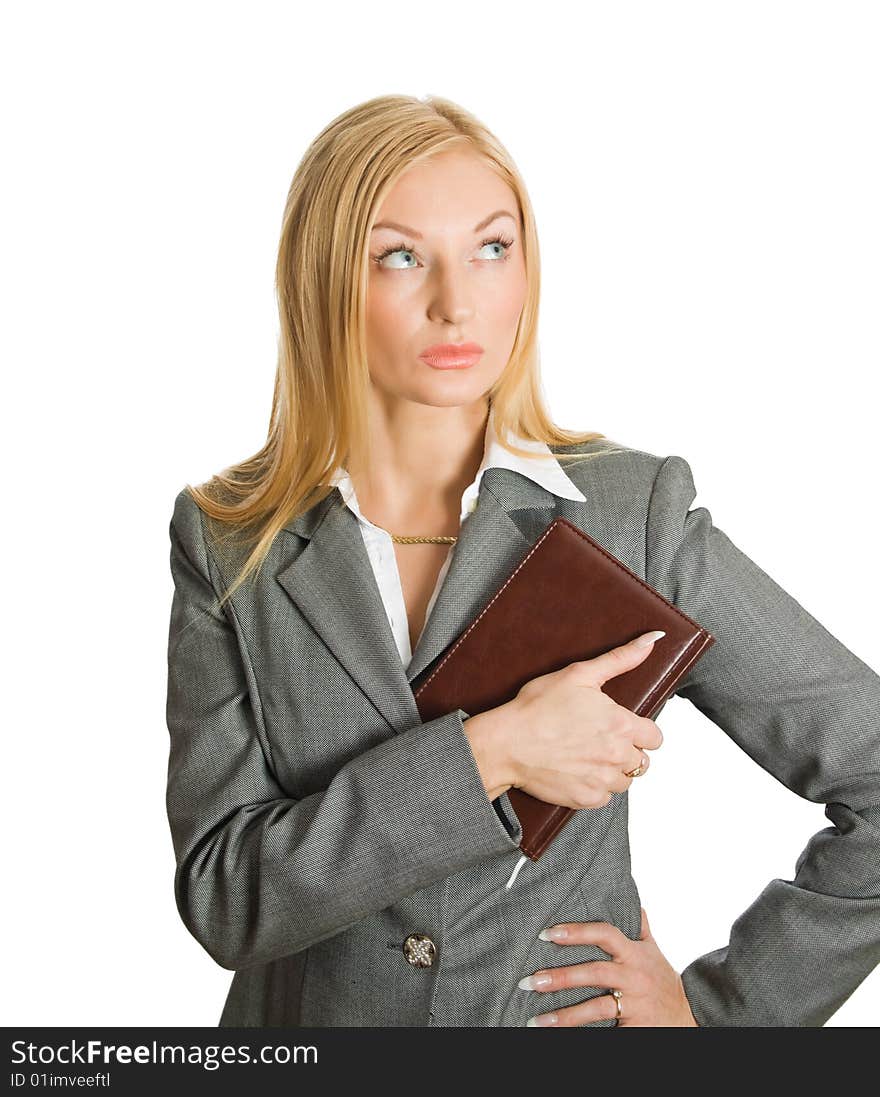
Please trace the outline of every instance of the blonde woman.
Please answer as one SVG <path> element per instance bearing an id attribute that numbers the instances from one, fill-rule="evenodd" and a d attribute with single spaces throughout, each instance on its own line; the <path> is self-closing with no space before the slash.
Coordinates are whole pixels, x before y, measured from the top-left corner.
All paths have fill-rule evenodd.
<path id="1" fill-rule="evenodd" d="M 220 1026 L 821 1026 L 877 963 L 879 955 L 880 679 L 714 526 L 706 507 L 690 508 L 696 492 L 688 462 L 556 427 L 542 399 L 536 332 L 540 283 L 537 233 L 526 189 L 509 155 L 480 121 L 448 100 L 385 95 L 345 111 L 316 136 L 297 169 L 285 207 L 277 267 L 281 339 L 270 426 L 260 452 L 176 497 L 170 531 L 174 592 L 168 651 L 168 812 L 177 863 L 175 894 L 182 921 L 218 964 L 234 972 Z M 729 943 L 675 972 L 652 935 L 629 867 L 627 792 L 663 739 L 657 724 L 614 704 L 601 685 L 645 659 L 655 637 L 535 679 L 501 707 L 470 716 L 461 710 L 421 723 L 411 684 L 469 622 L 555 516 L 573 522 L 713 633 L 717 641 L 678 689 L 789 789 L 826 806 L 832 826 L 812 837 L 791 880 L 773 879 L 731 928 Z M 506 794 L 512 785 L 579 811 L 536 863 L 519 855 L 521 828 Z"/>

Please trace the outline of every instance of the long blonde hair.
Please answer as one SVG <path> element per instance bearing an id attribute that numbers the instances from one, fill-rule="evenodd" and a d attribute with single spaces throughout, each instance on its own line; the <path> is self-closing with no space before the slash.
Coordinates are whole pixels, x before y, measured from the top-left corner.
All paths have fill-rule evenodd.
<path id="1" fill-rule="evenodd" d="M 329 123 L 309 145 L 294 175 L 284 209 L 275 282 L 280 321 L 279 349 L 267 442 L 254 455 L 221 471 L 201 486 L 185 486 L 205 515 L 222 528 L 213 538 L 216 547 L 228 538 L 245 539 L 248 553 L 223 601 L 262 563 L 279 531 L 334 490 L 329 480 L 337 466 L 369 468 L 368 372 L 364 317 L 369 264 L 368 243 L 372 226 L 384 198 L 406 168 L 443 151 L 465 148 L 478 154 L 518 195 L 528 287 L 516 337 L 506 369 L 488 394 L 499 439 L 512 453 L 526 454 L 506 439 L 509 432 L 550 445 L 574 447 L 607 438 L 603 433 L 567 431 L 552 422 L 541 391 L 537 330 L 540 289 L 539 243 L 532 209 L 524 183 L 509 153 L 480 121 L 456 104 L 444 98 L 384 95 L 354 106 Z M 556 454 L 559 459 L 585 459 L 582 452 Z"/>

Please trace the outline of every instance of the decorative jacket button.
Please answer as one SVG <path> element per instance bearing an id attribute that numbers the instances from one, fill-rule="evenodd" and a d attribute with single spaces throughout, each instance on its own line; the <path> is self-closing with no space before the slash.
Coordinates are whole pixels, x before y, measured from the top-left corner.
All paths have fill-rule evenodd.
<path id="1" fill-rule="evenodd" d="M 437 951 L 435 944 L 429 936 L 419 933 L 415 933 L 408 936 L 403 943 L 403 950 L 408 962 L 416 966 L 427 967 L 432 965 Z"/>

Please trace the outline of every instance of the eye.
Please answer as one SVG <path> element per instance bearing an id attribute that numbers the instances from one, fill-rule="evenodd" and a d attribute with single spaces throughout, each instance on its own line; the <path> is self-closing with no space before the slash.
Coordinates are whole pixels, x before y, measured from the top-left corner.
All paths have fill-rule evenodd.
<path id="1" fill-rule="evenodd" d="M 413 251 L 401 242 L 395 244 L 386 248 L 382 253 L 375 257 L 374 261 L 378 266 L 382 265 L 384 259 L 399 253 L 407 255 L 413 256 Z M 387 269 L 407 269 L 404 267 L 392 267 Z"/>
<path id="2" fill-rule="evenodd" d="M 499 245 L 505 248 L 505 252 L 509 252 L 513 245 L 513 240 L 501 235 L 500 235 L 484 241 L 480 246 L 481 249 L 492 245 Z M 500 261 L 506 260 L 510 255 L 507 254 L 495 257 Z"/>
<path id="3" fill-rule="evenodd" d="M 480 250 L 490 246 L 497 245 L 505 249 L 506 254 L 500 255 L 496 254 L 494 258 L 488 261 L 493 262 L 502 262 L 509 258 L 509 252 L 515 242 L 510 238 L 502 235 L 498 235 L 482 241 L 479 246 Z M 385 259 L 393 255 L 402 254 L 415 258 L 415 251 L 403 242 L 398 242 L 385 249 L 373 259 L 377 266 L 382 266 Z M 405 266 L 386 266 L 385 269 L 413 269 Z"/>

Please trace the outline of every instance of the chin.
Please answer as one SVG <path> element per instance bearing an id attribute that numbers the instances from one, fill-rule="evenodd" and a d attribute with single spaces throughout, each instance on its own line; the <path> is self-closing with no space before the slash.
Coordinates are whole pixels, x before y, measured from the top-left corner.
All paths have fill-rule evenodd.
<path id="1" fill-rule="evenodd" d="M 429 392 L 423 390 L 408 397 L 418 403 L 433 407 L 461 407 L 485 400 L 489 388 L 482 385 L 459 386 L 456 390 L 445 384 L 440 392 L 437 386 L 433 386 Z"/>
<path id="2" fill-rule="evenodd" d="M 475 378 L 432 376 L 426 378 L 422 377 L 399 385 L 383 385 L 373 379 L 372 384 L 385 400 L 404 400 L 422 405 L 436 407 L 455 407 L 469 404 L 484 398 L 489 388 L 489 384 Z"/>

